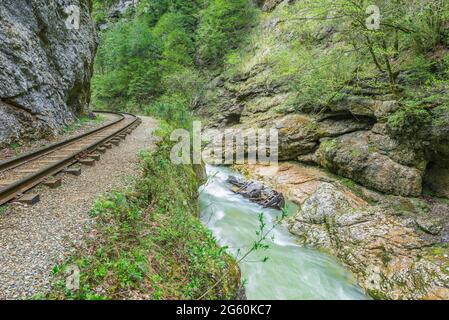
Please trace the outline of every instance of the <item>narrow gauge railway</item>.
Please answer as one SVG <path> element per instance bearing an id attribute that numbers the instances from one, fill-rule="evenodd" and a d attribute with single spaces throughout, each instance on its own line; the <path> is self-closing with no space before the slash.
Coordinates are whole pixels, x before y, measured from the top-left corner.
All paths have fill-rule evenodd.
<path id="1" fill-rule="evenodd" d="M 52 186 L 57 185 L 58 181 L 54 177 L 57 173 L 64 172 L 71 173 L 76 175 L 80 173 L 79 169 L 71 167 L 77 163 L 88 165 L 92 165 L 101 157 L 101 153 L 104 153 L 115 145 L 119 145 L 121 141 L 136 128 L 141 124 L 141 119 L 131 114 L 126 113 L 104 112 L 97 111 L 96 113 L 110 114 L 115 116 L 115 120 L 100 127 L 80 135 L 4 161 L 0 163 L 0 206 L 11 201 L 21 199 L 26 203 L 32 203 L 34 199 L 27 199 L 24 193 L 29 190 L 42 183 Z"/>

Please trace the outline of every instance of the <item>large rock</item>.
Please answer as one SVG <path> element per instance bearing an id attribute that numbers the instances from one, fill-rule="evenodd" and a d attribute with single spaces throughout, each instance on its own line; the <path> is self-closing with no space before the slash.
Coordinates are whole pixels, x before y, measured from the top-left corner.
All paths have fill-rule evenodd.
<path id="1" fill-rule="evenodd" d="M 0 4 L 0 93 L 0 146 L 22 138 L 37 138 L 54 133 L 62 128 L 79 114 L 87 112 L 90 100 L 90 82 L 97 41 L 94 24 L 90 16 L 92 8 L 92 0 L 63 0 L 55 1 L 37 0 L 33 1 L 23 0 L 2 0 Z M 79 28 L 76 29 L 77 16 L 71 15 L 70 6 L 77 6 L 80 10 Z M 68 19 L 75 16 L 74 24 L 69 24 Z"/>
<path id="2" fill-rule="evenodd" d="M 294 115 L 289 115 L 275 121 L 275 127 L 279 132 L 279 152 L 281 160 L 290 160 L 295 159 L 299 156 L 309 153 L 315 149 L 318 144 L 319 139 L 322 135 L 320 133 L 319 126 L 314 123 L 310 117 L 303 115 Z"/>
<path id="3" fill-rule="evenodd" d="M 272 208 L 276 209 L 281 210 L 285 207 L 285 201 L 284 196 L 280 193 L 263 185 L 262 183 L 255 181 L 246 181 L 242 179 L 232 176 L 230 176 L 227 181 L 229 183 L 233 186 L 232 190 L 236 193 L 241 195 L 244 197 L 249 199 L 254 202 L 259 204 L 265 208 Z"/>
<path id="4" fill-rule="evenodd" d="M 419 168 L 407 166 L 394 161 L 380 149 L 374 134 L 368 131 L 366 132 L 361 131 L 347 134 L 337 138 L 323 141 L 316 153 L 316 161 L 322 166 L 336 173 L 345 177 L 350 178 L 364 185 L 386 193 L 405 196 L 417 196 L 421 194 L 422 190 L 422 186 L 423 168 Z M 380 139 L 380 141 L 385 141 L 385 139 Z"/>
<path id="5" fill-rule="evenodd" d="M 370 96 L 364 96 L 350 95 L 341 101 L 330 106 L 329 111 L 335 114 L 347 115 L 349 114 L 359 118 L 362 117 L 366 117 L 379 120 L 383 117 L 389 113 L 396 111 L 399 107 L 398 102 L 388 95 Z"/>
<path id="6" fill-rule="evenodd" d="M 420 237 L 408 220 L 396 217 L 389 207 L 377 206 L 360 206 L 360 201 L 356 201 L 354 195 L 339 188 L 329 183 L 323 183 L 304 203 L 299 213 L 292 221 L 290 228 L 305 243 L 316 246 L 329 251 L 341 259 L 355 274 L 361 286 L 374 298 L 400 299 L 447 299 L 449 295 L 449 273 L 447 255 L 449 250 L 432 247 L 432 243 Z"/>
<path id="7" fill-rule="evenodd" d="M 279 154 L 281 160 L 296 160 L 300 156 L 308 154 L 314 151 L 318 147 L 320 138 L 331 137 L 336 137 L 353 132 L 368 129 L 372 126 L 369 122 L 359 121 L 355 119 L 343 119 L 339 120 L 325 119 L 320 121 L 312 116 L 304 114 L 291 114 L 281 118 L 273 120 L 271 124 L 268 120 L 265 126 L 269 127 L 273 127 L 277 129 L 279 133 Z"/>
<path id="8" fill-rule="evenodd" d="M 291 212 L 291 217 L 286 223 L 292 233 L 296 235 L 301 243 L 319 248 L 336 256 L 350 270 L 354 273 L 360 285 L 374 298 L 402 299 L 449 299 L 449 251 L 447 245 L 449 238 L 449 205 L 444 201 L 415 199 L 386 195 L 369 190 L 348 180 L 339 178 L 315 167 L 306 166 L 296 163 L 283 163 L 277 168 L 260 165 L 236 166 L 251 179 L 256 179 L 284 194 L 288 199 L 299 205 L 299 212 Z"/>

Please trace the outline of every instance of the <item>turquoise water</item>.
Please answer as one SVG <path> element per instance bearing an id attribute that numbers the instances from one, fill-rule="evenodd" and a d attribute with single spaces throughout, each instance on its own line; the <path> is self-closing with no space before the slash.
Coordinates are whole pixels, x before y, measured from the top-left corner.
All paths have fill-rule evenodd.
<path id="1" fill-rule="evenodd" d="M 267 242 L 271 248 L 253 253 L 240 263 L 248 299 L 285 299 L 289 300 L 308 299 L 366 299 L 366 297 L 351 275 L 333 258 L 316 250 L 305 248 L 297 244 L 293 235 L 284 227 L 278 226 L 272 232 Z M 259 226 L 259 214 L 263 213 L 269 229 L 273 224 L 274 218 L 281 214 L 278 210 L 266 209 L 232 192 L 226 182 L 228 175 L 239 175 L 226 168 L 218 167 L 207 167 L 209 181 L 200 190 L 201 219 L 204 225 L 210 229 L 221 245 L 229 247 L 229 252 L 239 259 L 252 245 L 257 238 L 256 231 Z M 291 204 L 289 212 L 293 212 L 297 209 Z M 269 258 L 267 262 L 261 262 L 265 257 Z"/>

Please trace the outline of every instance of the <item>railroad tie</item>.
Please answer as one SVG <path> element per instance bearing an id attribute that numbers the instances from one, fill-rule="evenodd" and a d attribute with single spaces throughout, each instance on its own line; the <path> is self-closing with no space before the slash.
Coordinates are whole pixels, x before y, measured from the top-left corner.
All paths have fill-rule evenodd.
<path id="1" fill-rule="evenodd" d="M 62 184 L 62 179 L 60 178 L 53 177 L 44 181 L 43 184 L 44 185 L 52 189 L 55 189 L 61 186 Z"/>
<path id="2" fill-rule="evenodd" d="M 40 202 L 40 195 L 38 194 L 25 194 L 18 199 L 18 202 L 28 205 L 34 205 Z"/>
<path id="3" fill-rule="evenodd" d="M 97 161 L 99 161 L 101 159 L 101 155 L 98 153 L 93 153 L 89 155 L 89 157 Z"/>
<path id="4" fill-rule="evenodd" d="M 37 169 L 23 169 L 15 171 L 20 174 L 26 174 L 35 173 L 39 170 Z"/>
<path id="5" fill-rule="evenodd" d="M 43 165 L 48 164 L 52 164 L 56 162 L 53 160 L 40 160 L 39 159 L 38 164 L 45 164 Z"/>
<path id="6" fill-rule="evenodd" d="M 81 159 L 80 158 L 79 163 L 87 166 L 95 166 L 95 164 L 96 160 L 92 158 L 83 158 L 85 159 Z"/>
<path id="7" fill-rule="evenodd" d="M 72 152 L 70 153 L 78 152 L 84 148 L 82 147 L 76 149 L 72 148 L 68 149 L 63 149 L 64 152 Z"/>
<path id="8" fill-rule="evenodd" d="M 76 176 L 80 176 L 81 174 L 81 168 L 66 168 L 64 172 L 68 174 L 70 174 Z"/>

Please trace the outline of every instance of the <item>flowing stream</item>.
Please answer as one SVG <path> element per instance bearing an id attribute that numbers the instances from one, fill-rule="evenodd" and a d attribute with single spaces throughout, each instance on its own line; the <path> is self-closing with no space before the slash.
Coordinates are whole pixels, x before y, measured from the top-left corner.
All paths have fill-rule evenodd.
<path id="1" fill-rule="evenodd" d="M 240 265 L 248 299 L 284 299 L 288 300 L 305 299 L 366 299 L 364 293 L 357 285 L 351 275 L 330 256 L 315 250 L 302 247 L 295 242 L 295 237 L 285 228 L 277 225 L 266 242 L 271 246 L 268 250 L 257 251 L 250 254 Z M 229 175 L 240 176 L 228 168 L 218 167 L 208 167 L 207 172 L 210 180 L 200 190 L 201 219 L 204 225 L 209 228 L 222 246 L 228 246 L 231 253 L 238 258 L 250 249 L 257 238 L 256 231 L 260 225 L 259 214 L 263 213 L 268 229 L 272 227 L 275 218 L 281 214 L 278 210 L 265 209 L 258 205 L 231 191 L 226 181 Z M 298 208 L 289 203 L 289 212 L 294 212 Z M 261 262 L 266 257 L 270 258 L 265 262 Z"/>

